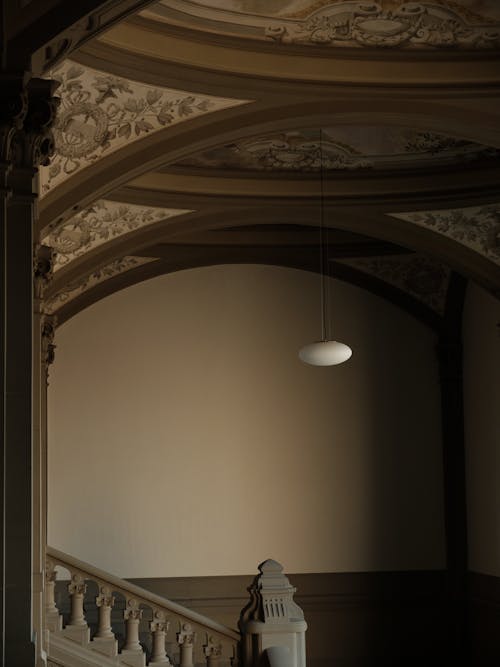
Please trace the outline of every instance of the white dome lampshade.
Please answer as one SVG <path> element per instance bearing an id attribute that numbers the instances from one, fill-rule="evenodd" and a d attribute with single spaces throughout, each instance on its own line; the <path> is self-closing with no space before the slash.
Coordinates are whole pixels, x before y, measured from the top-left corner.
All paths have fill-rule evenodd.
<path id="1" fill-rule="evenodd" d="M 310 365 L 319 366 L 330 366 L 340 364 L 348 360 L 352 355 L 352 351 L 350 347 L 341 342 L 330 340 L 324 340 L 305 345 L 299 350 L 299 358 L 304 362 Z"/>
<path id="2" fill-rule="evenodd" d="M 324 188 L 322 128 L 319 132 L 320 182 L 320 214 L 319 237 L 321 289 L 321 321 L 322 339 L 304 346 L 299 351 L 299 358 L 307 364 L 315 366 L 331 366 L 340 364 L 348 360 L 352 355 L 352 350 L 348 345 L 330 339 L 331 326 L 328 278 L 330 277 L 328 269 L 329 254 L 328 249 L 328 229 L 326 235 L 326 244 L 324 237 L 324 212 L 323 208 Z"/>

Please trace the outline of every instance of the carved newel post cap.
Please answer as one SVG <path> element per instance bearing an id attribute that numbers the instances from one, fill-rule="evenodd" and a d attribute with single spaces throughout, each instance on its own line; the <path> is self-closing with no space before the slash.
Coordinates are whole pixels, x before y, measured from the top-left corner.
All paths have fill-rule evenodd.
<path id="1" fill-rule="evenodd" d="M 267 559 L 261 563 L 258 567 L 258 569 L 262 574 L 271 573 L 271 572 L 276 573 L 274 572 L 282 573 L 284 568 L 280 563 L 272 559 Z"/>
<path id="2" fill-rule="evenodd" d="M 257 579 L 258 588 L 262 590 L 281 590 L 286 589 L 295 592 L 295 588 L 292 587 L 287 577 L 283 573 L 283 566 L 278 562 L 272 559 L 268 559 L 260 564 L 258 568 L 261 574 Z"/>

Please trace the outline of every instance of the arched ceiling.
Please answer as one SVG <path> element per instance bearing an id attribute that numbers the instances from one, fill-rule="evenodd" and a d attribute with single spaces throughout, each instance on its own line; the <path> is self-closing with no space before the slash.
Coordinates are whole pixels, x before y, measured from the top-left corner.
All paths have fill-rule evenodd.
<path id="1" fill-rule="evenodd" d="M 47 293 L 47 310 L 62 321 L 108 293 L 148 277 L 193 266 L 231 262 L 265 262 L 317 271 L 320 208 L 330 232 L 330 273 L 386 297 L 436 328 L 444 313 L 447 287 L 453 270 L 474 279 L 495 294 L 500 294 L 500 6 L 493 1 L 376 2 L 289 0 L 161 1 L 112 28 L 46 73 L 60 82 L 61 104 L 56 129 L 56 156 L 40 175 L 40 241 L 56 250 L 54 278 Z"/>

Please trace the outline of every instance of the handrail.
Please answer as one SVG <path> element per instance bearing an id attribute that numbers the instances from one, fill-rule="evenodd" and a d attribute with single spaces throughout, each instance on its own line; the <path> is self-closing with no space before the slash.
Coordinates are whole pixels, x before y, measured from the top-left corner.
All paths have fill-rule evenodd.
<path id="1" fill-rule="evenodd" d="M 169 611 L 187 621 L 209 629 L 218 635 L 234 642 L 239 642 L 241 638 L 240 633 L 225 626 L 205 616 L 129 582 L 58 550 L 52 547 L 47 546 L 47 555 L 55 564 L 78 571 L 88 579 L 95 579 L 111 585 L 113 590 L 138 600 L 142 604 L 151 605 Z"/>

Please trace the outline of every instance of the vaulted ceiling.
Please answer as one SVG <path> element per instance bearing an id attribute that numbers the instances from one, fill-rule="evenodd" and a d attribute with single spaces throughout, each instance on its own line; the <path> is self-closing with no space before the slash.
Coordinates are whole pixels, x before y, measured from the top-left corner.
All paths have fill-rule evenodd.
<path id="1" fill-rule="evenodd" d="M 162 0 L 129 17 L 45 73 L 58 81 L 61 101 L 56 128 L 56 152 L 51 165 L 40 170 L 40 241 L 56 250 L 55 271 L 45 306 L 61 322 L 104 295 L 149 277 L 195 266 L 237 262 L 268 263 L 317 271 L 321 182 L 324 220 L 329 229 L 329 273 L 386 297 L 432 326 L 440 326 L 453 271 L 475 280 L 494 293 L 500 295 L 500 5 L 492 0 L 445 0 L 429 2 L 314 0 Z"/>

